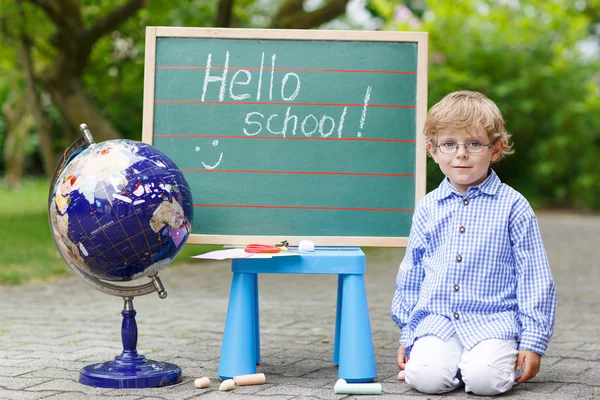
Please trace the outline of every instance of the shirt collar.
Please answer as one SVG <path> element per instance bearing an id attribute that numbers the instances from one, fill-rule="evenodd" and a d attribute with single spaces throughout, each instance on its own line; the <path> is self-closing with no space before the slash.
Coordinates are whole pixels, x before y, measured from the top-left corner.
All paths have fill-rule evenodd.
<path id="1" fill-rule="evenodd" d="M 501 184 L 501 182 L 494 170 L 490 168 L 488 171 L 488 177 L 483 182 L 476 186 L 471 187 L 467 192 L 467 196 L 471 192 L 480 192 L 492 196 L 496 194 Z M 442 200 L 452 195 L 456 195 L 463 196 L 449 181 L 446 176 L 438 187 L 436 200 Z"/>

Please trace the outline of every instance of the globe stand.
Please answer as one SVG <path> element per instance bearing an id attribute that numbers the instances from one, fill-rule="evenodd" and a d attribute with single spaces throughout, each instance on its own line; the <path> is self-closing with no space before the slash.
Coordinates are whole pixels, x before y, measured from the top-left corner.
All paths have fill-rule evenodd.
<path id="1" fill-rule="evenodd" d="M 147 359 L 136 351 L 138 335 L 137 324 L 135 318 L 136 312 L 133 307 L 133 297 L 124 297 L 124 308 L 122 312 L 123 319 L 121 332 L 123 347 L 123 352 L 113 360 L 102 363 L 89 365 L 83 368 L 80 372 L 79 382 L 85 385 L 106 388 L 142 388 L 166 386 L 182 382 L 182 371 L 177 365 L 169 363 L 163 363 Z"/>

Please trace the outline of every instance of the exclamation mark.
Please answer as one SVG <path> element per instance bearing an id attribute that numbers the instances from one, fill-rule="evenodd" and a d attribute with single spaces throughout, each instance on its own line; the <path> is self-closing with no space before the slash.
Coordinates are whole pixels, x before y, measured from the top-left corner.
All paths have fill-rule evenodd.
<path id="1" fill-rule="evenodd" d="M 367 108 L 370 97 L 372 86 L 368 86 L 366 92 L 364 100 L 364 104 L 362 113 L 360 121 L 360 125 L 358 133 L 358 137 L 362 137 L 362 133 L 361 131 L 364 127 L 365 119 L 366 121 Z"/>

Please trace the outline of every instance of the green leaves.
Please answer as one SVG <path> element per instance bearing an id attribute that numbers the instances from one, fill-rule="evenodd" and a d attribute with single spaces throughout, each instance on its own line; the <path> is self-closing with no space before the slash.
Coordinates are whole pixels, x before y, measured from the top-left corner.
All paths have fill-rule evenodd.
<path id="1" fill-rule="evenodd" d="M 600 106 L 598 98 L 599 89 L 596 75 L 600 69 L 598 54 L 593 57 L 580 53 L 578 43 L 589 36 L 591 18 L 567 0 L 523 0 L 515 2 L 468 0 L 449 2 L 442 0 L 429 0 L 423 24 L 418 30 L 428 31 L 430 40 L 429 105 L 433 105 L 449 92 L 462 89 L 469 89 L 483 92 L 496 102 L 503 113 L 509 132 L 513 133 L 516 153 L 495 166 L 503 180 L 529 196 L 532 202 L 545 206 L 563 206 L 590 209 L 600 209 L 600 164 L 595 161 L 600 151 Z M 389 20 L 386 27 L 392 29 L 409 29 L 408 24 Z"/>

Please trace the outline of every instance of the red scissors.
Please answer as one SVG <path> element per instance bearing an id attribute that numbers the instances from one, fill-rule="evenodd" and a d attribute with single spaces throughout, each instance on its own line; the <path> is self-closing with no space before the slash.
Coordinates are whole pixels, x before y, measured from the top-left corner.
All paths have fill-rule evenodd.
<path id="1" fill-rule="evenodd" d="M 281 251 L 282 250 L 278 247 L 269 245 L 257 244 L 250 244 L 245 247 L 244 251 L 250 253 L 277 253 Z"/>

